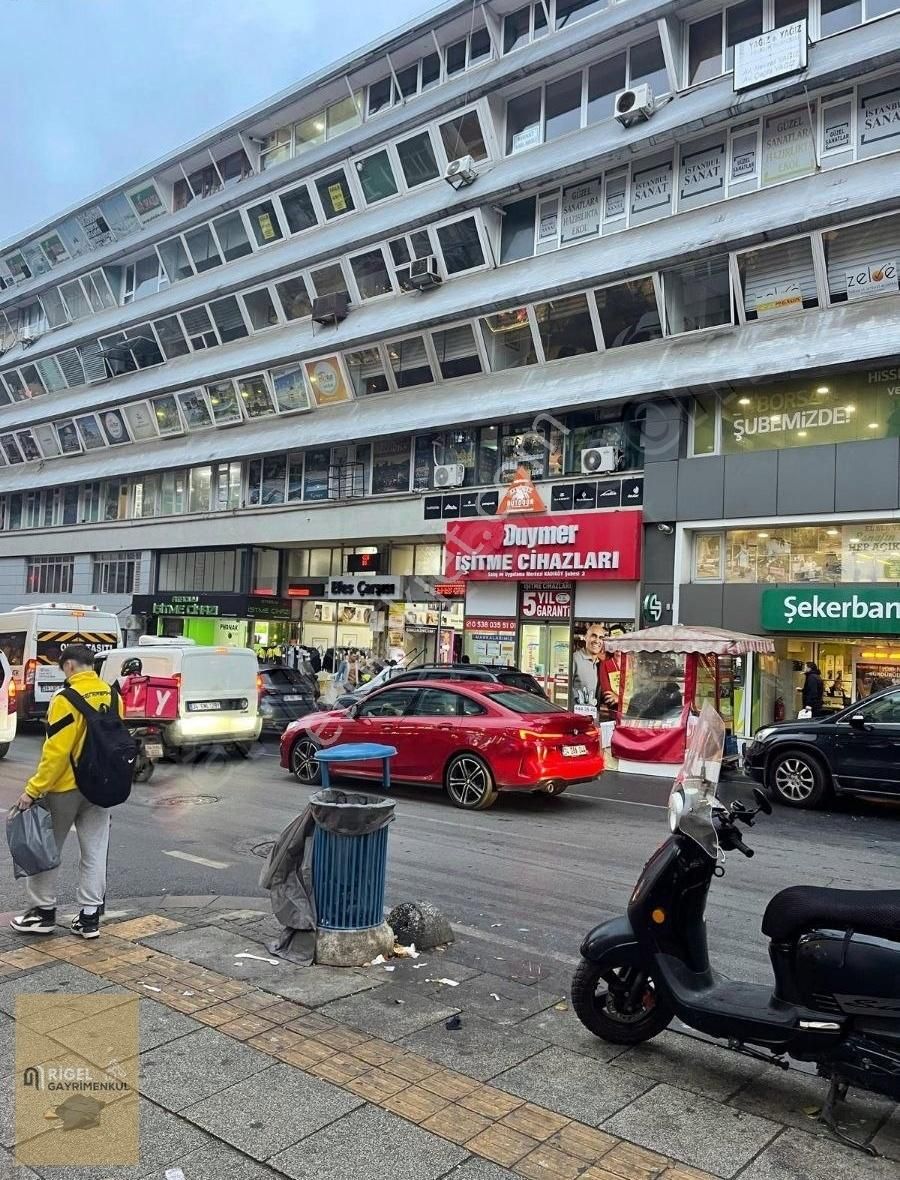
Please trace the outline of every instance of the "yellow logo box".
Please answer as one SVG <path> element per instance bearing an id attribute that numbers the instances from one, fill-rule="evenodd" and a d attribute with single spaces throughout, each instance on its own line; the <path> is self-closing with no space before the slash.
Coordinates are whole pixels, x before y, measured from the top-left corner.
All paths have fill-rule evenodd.
<path id="1" fill-rule="evenodd" d="M 15 1149 L 17 1162 L 24 1165 L 62 1166 L 133 1165 L 139 1163 L 138 1071 L 139 1067 L 139 997 L 124 992 L 99 994 L 33 994 L 16 997 Z"/>

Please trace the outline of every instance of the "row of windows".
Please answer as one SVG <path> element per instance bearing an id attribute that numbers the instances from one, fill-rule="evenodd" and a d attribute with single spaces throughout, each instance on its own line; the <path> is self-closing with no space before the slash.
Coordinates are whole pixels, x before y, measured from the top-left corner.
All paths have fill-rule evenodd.
<path id="1" fill-rule="evenodd" d="M 464 487 L 486 486 L 510 480 L 522 466 L 536 479 L 551 479 L 595 471 L 591 460 L 599 448 L 607 448 L 612 470 L 632 470 L 642 466 L 637 418 L 629 412 L 590 410 L 560 416 L 454 429 L 302 451 L 204 465 L 185 470 L 126 477 L 23 493 L 16 492 L 0 497 L 0 526 L 17 530 L 214 511 L 299 502 L 315 502 L 375 495 L 426 491 L 440 484 L 441 473 L 448 465 L 455 471 L 454 484 Z"/>
<path id="2" fill-rule="evenodd" d="M 94 594 L 113 595 L 132 594 L 139 586 L 141 553 L 125 551 L 120 552 L 94 554 L 92 558 L 91 586 Z M 27 593 L 40 594 L 72 594 L 76 567 L 74 556 L 54 556 L 28 556 L 25 565 L 25 589 Z"/>
<path id="3" fill-rule="evenodd" d="M 900 523 L 882 522 L 844 525 L 744 528 L 711 533 L 697 533 L 693 540 L 692 581 L 709 582 L 779 584 L 813 582 L 900 582 Z"/>
<path id="4" fill-rule="evenodd" d="M 241 258 L 270 245 L 441 177 L 448 162 L 466 154 L 481 162 L 491 154 L 482 125 L 491 126 L 486 112 L 473 108 L 448 117 L 366 155 L 248 205 L 230 211 L 164 241 L 131 261 L 103 268 L 45 292 L 22 307 L 0 311 L 0 349 L 115 306 L 132 303 L 174 284 Z"/>
<path id="5" fill-rule="evenodd" d="M 715 255 L 606 287 L 485 315 L 479 320 L 334 355 L 326 356 L 125 405 L 0 434 L 0 465 L 28 462 L 178 434 L 309 409 L 485 372 L 499 372 L 735 323 L 744 324 L 820 307 L 896 294 L 900 289 L 896 259 L 900 254 L 900 213 L 744 251 Z M 183 313 L 181 323 L 202 328 Z"/>
<path id="6" fill-rule="evenodd" d="M 311 315 L 314 298 L 345 292 L 351 305 L 407 289 L 412 259 L 434 257 L 439 281 L 486 266 L 491 251 L 480 212 L 435 224 L 335 261 L 325 263 L 235 295 L 231 295 L 102 337 L 98 340 L 0 373 L 0 404 L 31 399 L 42 394 L 92 383 L 160 364 L 171 359 L 231 342 Z"/>

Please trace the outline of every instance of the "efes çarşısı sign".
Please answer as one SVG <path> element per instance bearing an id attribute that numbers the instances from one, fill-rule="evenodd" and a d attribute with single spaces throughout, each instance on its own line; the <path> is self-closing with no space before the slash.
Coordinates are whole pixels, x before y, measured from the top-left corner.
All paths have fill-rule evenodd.
<path id="1" fill-rule="evenodd" d="M 900 588 L 874 587 L 772 588 L 763 590 L 761 616 L 762 628 L 771 631 L 788 631 L 810 633 L 900 635 Z"/>
<path id="2" fill-rule="evenodd" d="M 640 576 L 640 549 L 642 514 L 636 510 L 614 513 L 603 512 L 536 516 L 520 523 L 501 520 L 462 520 L 447 522 L 445 576 L 457 579 L 480 580 L 532 580 L 544 578 L 560 580 L 638 580 Z"/>

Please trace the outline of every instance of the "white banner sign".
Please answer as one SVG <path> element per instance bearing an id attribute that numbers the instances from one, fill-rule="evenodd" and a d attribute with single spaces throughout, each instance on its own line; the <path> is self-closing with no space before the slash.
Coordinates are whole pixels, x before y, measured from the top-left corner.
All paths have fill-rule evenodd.
<path id="1" fill-rule="evenodd" d="M 565 243 L 599 234 L 601 222 L 601 178 L 593 180 L 563 190 L 561 212 L 561 242 Z"/>
<path id="2" fill-rule="evenodd" d="M 860 143 L 864 145 L 900 136 L 900 87 L 865 97 L 860 99 L 859 125 Z"/>
<path id="3" fill-rule="evenodd" d="M 670 204 L 672 195 L 672 163 L 668 161 L 632 175 L 631 208 L 632 214 L 639 213 Z"/>
<path id="4" fill-rule="evenodd" d="M 862 266 L 846 272 L 847 301 L 856 301 L 879 295 L 898 293 L 898 267 L 895 259 L 890 259 L 879 263 Z"/>
<path id="5" fill-rule="evenodd" d="M 738 91 L 759 85 L 763 82 L 805 69 L 807 64 L 807 21 L 803 19 L 767 32 L 734 45 L 733 90 Z"/>
<path id="6" fill-rule="evenodd" d="M 724 171 L 725 145 L 721 143 L 692 154 L 682 155 L 680 171 L 679 199 L 684 200 L 707 192 L 721 190 L 724 185 Z"/>
<path id="7" fill-rule="evenodd" d="M 788 114 L 775 116 L 764 120 L 762 167 L 762 184 L 767 185 L 789 180 L 805 175 L 815 170 L 816 164 L 815 147 L 808 109 L 800 108 Z"/>
<path id="8" fill-rule="evenodd" d="M 756 300 L 756 311 L 759 319 L 769 318 L 786 313 L 801 310 L 803 305 L 802 294 L 799 285 L 793 282 L 781 284 L 776 283 L 769 289 L 759 295 Z"/>

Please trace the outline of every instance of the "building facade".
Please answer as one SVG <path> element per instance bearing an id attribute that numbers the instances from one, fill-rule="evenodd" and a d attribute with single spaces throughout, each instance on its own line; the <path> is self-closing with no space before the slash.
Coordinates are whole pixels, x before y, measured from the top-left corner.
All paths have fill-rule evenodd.
<path id="1" fill-rule="evenodd" d="M 80 600 L 118 611 L 129 629 L 270 648 L 287 640 L 517 663 L 569 704 L 616 690 L 616 667 L 581 686 L 577 658 L 604 634 L 654 620 L 711 623 L 776 636 L 776 655 L 736 663 L 727 692 L 736 733 L 795 710 L 799 662 L 817 658 L 837 701 L 869 692 L 900 666 L 900 187 L 900 3 L 896 0 L 744 0 L 739 4 L 585 0 L 465 0 L 394 33 L 0 248 L 0 611 L 29 601 Z"/>

